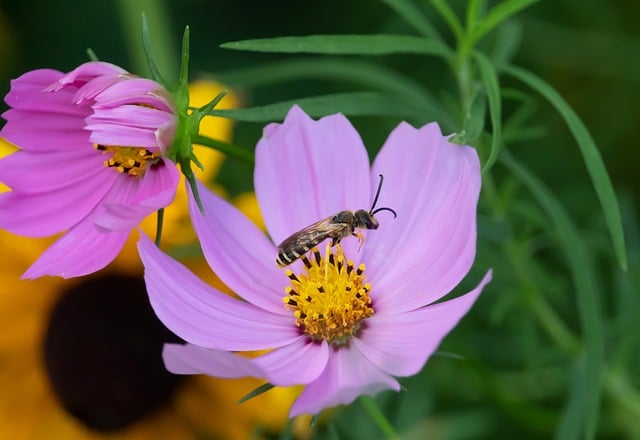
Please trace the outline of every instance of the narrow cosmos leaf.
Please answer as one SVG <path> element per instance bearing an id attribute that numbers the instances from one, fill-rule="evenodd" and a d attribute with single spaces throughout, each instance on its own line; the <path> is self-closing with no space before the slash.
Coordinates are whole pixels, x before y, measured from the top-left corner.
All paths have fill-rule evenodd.
<path id="1" fill-rule="evenodd" d="M 456 39 L 459 43 L 463 41 L 464 37 L 464 32 L 463 27 L 460 21 L 454 12 L 445 0 L 431 0 L 431 2 L 442 17 L 448 25 L 453 33 Z"/>
<path id="2" fill-rule="evenodd" d="M 156 63 L 153 53 L 152 45 L 150 35 L 146 14 L 142 13 L 142 43 L 147 62 L 148 67 L 151 74 L 152 79 L 161 84 L 166 88 L 169 89 L 169 86 L 166 81 L 163 77 Z"/>
<path id="3" fill-rule="evenodd" d="M 429 120 L 434 120 L 433 114 L 428 106 L 424 106 L 399 100 L 387 94 L 374 92 L 351 92 L 290 100 L 257 107 L 240 109 L 214 109 L 208 114 L 216 116 L 225 117 L 237 120 L 251 122 L 264 122 L 282 120 L 293 104 L 299 104 L 310 116 L 317 117 L 339 112 L 349 116 L 392 116 L 409 119 L 418 123 L 423 123 Z"/>
<path id="4" fill-rule="evenodd" d="M 346 81 L 367 87 L 401 94 L 405 97 L 427 101 L 437 104 L 436 98 L 420 83 L 412 78 L 397 72 L 377 63 L 354 59 L 326 57 L 322 58 L 310 57 L 284 60 L 272 63 L 252 66 L 248 68 L 214 73 L 216 79 L 226 84 L 255 87 L 281 83 L 292 80 L 320 78 L 326 80 Z"/>
<path id="5" fill-rule="evenodd" d="M 579 438 L 581 433 L 587 438 L 594 438 L 598 417 L 604 367 L 604 328 L 596 288 L 596 283 L 593 276 L 595 272 L 587 256 L 587 252 L 577 230 L 566 211 L 548 188 L 527 169 L 513 158 L 505 151 L 500 157 L 501 162 L 527 187 L 555 225 L 558 239 L 567 257 L 576 291 L 578 311 L 585 342 L 584 349 L 584 368 L 577 368 L 577 374 L 584 376 L 575 380 L 570 391 L 569 402 L 564 412 L 560 430 L 563 434 L 563 438 Z M 575 407 L 579 403 L 581 417 L 575 418 Z M 578 366 L 583 361 L 578 360 Z"/>
<path id="6" fill-rule="evenodd" d="M 498 156 L 500 147 L 502 143 L 502 135 L 501 106 L 502 106 L 500 89 L 496 70 L 490 60 L 481 52 L 475 51 L 473 55 L 479 69 L 489 105 L 489 110 L 492 128 L 492 139 L 490 153 L 488 158 L 484 165 L 482 172 L 484 173 L 492 167 Z"/>
<path id="7" fill-rule="evenodd" d="M 577 142 L 593 184 L 600 201 L 618 261 L 623 270 L 627 270 L 627 259 L 624 235 L 619 206 L 613 186 L 599 151 L 589 132 L 578 116 L 554 88 L 534 74 L 523 69 L 510 65 L 502 65 L 501 70 L 523 82 L 547 99 L 556 109 L 564 119 Z"/>
<path id="8" fill-rule="evenodd" d="M 409 0 L 380 0 L 386 4 L 401 18 L 423 36 L 431 38 L 443 43 L 443 39 L 431 22 L 429 21 L 427 17 L 414 3 Z"/>
<path id="9" fill-rule="evenodd" d="M 259 386 L 241 398 L 235 403 L 240 404 L 241 404 L 268 391 L 275 387 L 270 383 L 266 383 Z"/>
<path id="10" fill-rule="evenodd" d="M 479 24 L 475 29 L 471 37 L 471 43 L 474 44 L 485 35 L 493 29 L 512 16 L 540 0 L 509 0 L 497 4 L 494 8 L 490 10 L 485 18 Z"/>
<path id="11" fill-rule="evenodd" d="M 324 80 L 334 80 L 342 82 L 347 82 L 370 89 L 387 92 L 397 95 L 407 101 L 430 108 L 429 113 L 434 115 L 434 119 L 448 127 L 453 128 L 454 120 L 437 98 L 430 93 L 421 83 L 408 76 L 402 74 L 379 64 L 359 59 L 350 59 L 327 57 L 320 59 L 316 57 L 307 57 L 285 60 L 277 62 L 254 66 L 250 68 L 216 73 L 215 77 L 221 82 L 232 86 L 237 85 L 253 87 L 262 87 L 294 80 L 320 78 Z"/>
<path id="12" fill-rule="evenodd" d="M 321 35 L 280 37 L 264 39 L 255 39 L 224 43 L 219 46 L 226 49 L 261 52 L 292 53 L 334 54 L 347 55 L 380 55 L 408 53 L 440 56 L 445 57 L 450 54 L 450 49 L 440 42 L 415 36 L 401 35 Z"/>

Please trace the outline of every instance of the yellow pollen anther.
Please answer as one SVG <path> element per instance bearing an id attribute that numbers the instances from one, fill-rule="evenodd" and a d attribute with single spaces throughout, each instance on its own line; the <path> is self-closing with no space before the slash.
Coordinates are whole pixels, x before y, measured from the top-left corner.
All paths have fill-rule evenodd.
<path id="1" fill-rule="evenodd" d="M 142 177 L 145 173 L 148 167 L 160 163 L 161 156 L 161 152 L 152 152 L 147 149 L 139 147 L 107 146 L 96 144 L 95 148 L 100 151 L 112 154 L 110 158 L 104 161 L 104 166 L 116 169 L 120 173 L 126 174 L 137 177 Z"/>
<path id="2" fill-rule="evenodd" d="M 313 340 L 325 340 L 330 343 L 340 345 L 347 343 L 352 336 L 357 334 L 362 325 L 362 321 L 374 314 L 369 295 L 371 285 L 365 282 L 364 265 L 359 265 L 356 271 L 353 261 L 346 261 L 341 247 L 339 243 L 335 248 L 327 247 L 327 253 L 323 258 L 315 247 L 308 255 L 301 258 L 304 264 L 303 273 L 294 274 L 289 268 L 284 272 L 292 284 L 285 288 L 286 295 L 283 299 L 286 308 L 292 310 L 298 327 Z"/>

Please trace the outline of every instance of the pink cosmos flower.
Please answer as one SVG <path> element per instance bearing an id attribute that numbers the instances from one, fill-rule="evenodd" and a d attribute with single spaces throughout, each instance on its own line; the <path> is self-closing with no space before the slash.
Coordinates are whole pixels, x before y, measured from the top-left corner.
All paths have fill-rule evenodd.
<path id="1" fill-rule="evenodd" d="M 102 269 L 118 254 L 130 232 L 145 216 L 171 203 L 180 177 L 176 165 L 162 156 L 172 144 L 176 128 L 175 108 L 169 95 L 157 82 L 133 76 L 117 66 L 102 62 L 88 62 L 66 74 L 50 69 L 32 70 L 13 81 L 5 101 L 11 108 L 2 115 L 7 122 L 0 132 L 2 137 L 20 147 L 19 151 L 0 161 L 0 181 L 11 187 L 12 191 L 0 195 L 0 227 L 17 234 L 35 237 L 49 236 L 67 230 L 24 274 L 23 278 L 34 278 L 46 275 L 69 277 L 84 275 Z"/>
<path id="2" fill-rule="evenodd" d="M 245 301 L 232 298 L 210 287 L 157 248 L 144 236 L 139 244 L 150 301 L 160 319 L 189 345 L 166 345 L 163 355 L 168 370 L 180 374 L 206 374 L 222 377 L 256 376 L 280 386 L 306 385 L 290 412 L 291 417 L 352 401 L 358 396 L 401 387 L 394 377 L 417 374 L 445 336 L 467 312 L 491 277 L 490 270 L 475 289 L 460 297 L 436 304 L 463 279 L 474 261 L 476 240 L 476 207 L 481 184 L 479 160 L 474 148 L 450 144 L 434 122 L 418 129 L 402 122 L 390 135 L 370 169 L 366 150 L 356 130 L 341 113 L 313 121 L 299 107 L 292 108 L 283 124 L 270 124 L 256 148 L 255 189 L 271 240 L 228 202 L 201 187 L 204 215 L 191 201 L 191 215 L 206 259 L 219 278 Z M 349 236 L 333 249 L 323 245 L 283 269 L 276 265 L 277 244 L 296 231 L 342 210 L 370 209 L 381 175 L 385 176 L 377 206 L 395 209 L 398 218 L 384 211 L 378 213 L 379 229 L 365 232 L 367 238 L 360 250 L 358 240 Z M 272 350 L 252 359 L 233 352 Z"/>

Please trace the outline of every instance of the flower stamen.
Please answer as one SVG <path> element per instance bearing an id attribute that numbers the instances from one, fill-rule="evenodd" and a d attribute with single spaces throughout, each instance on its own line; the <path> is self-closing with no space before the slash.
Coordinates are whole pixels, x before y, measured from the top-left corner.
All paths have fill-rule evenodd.
<path id="1" fill-rule="evenodd" d="M 145 148 L 139 147 L 108 146 L 97 144 L 95 146 L 96 149 L 105 153 L 110 153 L 113 155 L 107 160 L 103 162 L 106 167 L 114 168 L 120 173 L 127 174 L 136 177 L 143 177 L 148 167 L 160 163 L 162 156 L 160 152 L 153 152 Z"/>
<path id="2" fill-rule="evenodd" d="M 285 288 L 286 295 L 283 299 L 286 308 L 292 310 L 296 319 L 296 325 L 313 340 L 325 340 L 329 343 L 337 345 L 345 345 L 353 335 L 357 335 L 362 326 L 362 321 L 374 314 L 369 295 L 371 288 L 364 275 L 364 264 L 360 264 L 356 271 L 353 261 L 346 261 L 341 246 L 337 244 L 336 248 L 327 247 L 326 255 L 322 257 L 317 248 L 312 249 L 308 258 L 303 255 L 302 260 L 304 264 L 303 272 L 296 275 L 290 269 L 286 269 L 286 275 L 291 281 L 291 285 Z"/>

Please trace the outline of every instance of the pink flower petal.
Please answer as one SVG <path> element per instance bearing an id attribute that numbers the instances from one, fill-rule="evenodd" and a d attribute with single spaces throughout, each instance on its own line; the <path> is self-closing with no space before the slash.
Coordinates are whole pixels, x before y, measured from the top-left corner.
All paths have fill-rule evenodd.
<path id="1" fill-rule="evenodd" d="M 112 170 L 107 170 L 103 165 L 104 159 L 100 153 L 94 150 L 73 150 L 36 153 L 29 151 L 18 151 L 0 160 L 0 180 L 15 191 L 26 193 L 50 192 L 66 186 L 74 186 L 93 177 L 98 169 L 100 173 L 112 173 Z"/>
<path id="2" fill-rule="evenodd" d="M 476 207 L 481 184 L 479 160 L 474 149 L 449 143 L 441 134 L 437 124 L 429 124 L 417 130 L 403 122 L 392 133 L 374 162 L 373 174 L 383 174 L 386 180 L 377 206 L 394 208 L 399 216 L 395 219 L 385 212 L 379 213 L 380 228 L 370 233 L 363 252 L 370 281 L 373 286 L 372 295 L 377 306 L 386 310 L 400 312 L 414 309 L 437 300 L 459 283 L 468 271 L 475 257 L 476 225 Z"/>
<path id="3" fill-rule="evenodd" d="M 236 351 L 268 349 L 291 344 L 300 337 L 291 317 L 269 313 L 259 308 L 226 295 L 203 282 L 185 267 L 160 251 L 144 234 L 138 244 L 139 253 L 145 268 L 145 280 L 151 304 L 160 320 L 173 332 L 188 342 L 202 347 Z"/>
<path id="4" fill-rule="evenodd" d="M 86 275 L 97 271 L 103 268 L 113 260 L 122 248 L 130 232 L 107 232 L 95 226 L 88 218 L 68 231 L 43 253 L 29 269 L 23 274 L 22 278 L 33 279 L 46 275 L 59 276 L 67 278 Z"/>
<path id="5" fill-rule="evenodd" d="M 266 377 L 264 372 L 249 359 L 226 351 L 208 349 L 189 344 L 185 345 L 173 344 L 165 344 L 162 354 L 167 370 L 175 374 L 207 374 L 215 377 L 228 378 L 255 377 L 261 378 Z"/>
<path id="6" fill-rule="evenodd" d="M 106 89 L 122 81 L 125 81 L 129 78 L 121 73 L 106 73 L 106 74 L 92 78 L 78 89 L 74 95 L 72 102 L 78 105 L 83 105 L 90 106 L 94 104 L 96 96 Z"/>
<path id="7" fill-rule="evenodd" d="M 125 70 L 116 65 L 105 62 L 95 61 L 87 62 L 79 66 L 59 79 L 58 84 L 53 85 L 47 90 L 54 91 L 58 91 L 68 85 L 81 85 L 99 76 L 106 75 L 118 75 L 127 73 Z"/>
<path id="8" fill-rule="evenodd" d="M 275 262 L 276 252 L 274 247 L 260 230 L 235 207 L 200 184 L 199 193 L 205 212 L 201 213 L 191 194 L 189 200 L 190 214 L 207 262 L 225 284 L 237 294 L 249 302 L 265 310 L 290 318 L 291 314 L 285 309 L 283 301 L 284 291 L 289 282 L 283 271 L 279 270 Z"/>
<path id="9" fill-rule="evenodd" d="M 105 199 L 95 220 L 96 224 L 110 230 L 131 230 L 143 219 L 148 215 L 159 209 L 169 205 L 174 199 L 180 175 L 175 164 L 168 160 L 163 160 L 147 170 L 142 178 L 125 175 L 120 175 L 110 192 Z"/>
<path id="10" fill-rule="evenodd" d="M 92 131 L 90 139 L 93 143 L 107 145 L 141 146 L 147 148 L 165 148 L 165 144 L 159 145 L 158 132 L 160 128 L 166 131 L 168 127 L 172 127 L 175 134 L 176 119 L 174 114 L 159 110 L 135 105 L 126 105 L 114 108 L 95 109 L 94 114 L 86 119 L 86 129 Z"/>
<path id="11" fill-rule="evenodd" d="M 256 164 L 254 176 L 255 190 L 268 231 L 276 245 L 293 233 L 315 222 L 344 210 L 369 209 L 370 197 L 370 181 L 368 157 L 360 136 L 348 120 L 341 114 L 333 115 L 314 121 L 297 106 L 292 106 L 283 124 L 272 124 L 266 127 L 262 138 L 256 148 Z"/>
<path id="12" fill-rule="evenodd" d="M 169 100 L 165 95 L 161 85 L 154 81 L 148 79 L 132 77 L 124 81 L 117 83 L 95 96 L 96 103 L 95 108 L 106 107 L 117 107 L 129 104 L 138 105 L 147 105 L 165 112 L 174 113 Z"/>
<path id="13" fill-rule="evenodd" d="M 419 372 L 443 339 L 469 310 L 485 286 L 491 279 L 492 275 L 490 270 L 477 287 L 473 290 L 464 295 L 448 301 L 408 312 L 391 314 L 378 313 L 366 321 L 366 327 L 358 338 L 354 338 L 352 342 L 373 365 L 394 376 L 409 376 Z"/>
<path id="14" fill-rule="evenodd" d="M 34 112 L 11 109 L 3 114 L 7 122 L 0 132 L 0 135 L 13 144 L 18 145 L 21 149 L 40 152 L 83 149 L 81 148 L 91 149 L 92 145 L 89 141 L 89 133 L 84 130 L 84 116 L 89 113 L 84 111 L 73 114 Z"/>
<path id="15" fill-rule="evenodd" d="M 155 129 L 160 126 L 175 119 L 175 115 L 169 112 L 159 110 L 138 105 L 122 105 L 122 106 L 111 108 L 96 108 L 93 114 L 87 118 L 87 124 L 114 124 L 149 129 Z M 121 145 L 134 145 L 130 143 L 124 143 Z"/>
<path id="16" fill-rule="evenodd" d="M 324 370 L 329 357 L 329 349 L 328 344 L 324 341 L 316 343 L 311 341 L 305 336 L 301 336 L 298 340 L 291 344 L 277 349 L 259 357 L 254 359 L 255 364 L 261 367 L 266 373 L 266 377 L 270 383 L 280 386 L 288 386 L 302 384 L 307 384 L 315 380 Z"/>
<path id="17" fill-rule="evenodd" d="M 387 389 L 400 390 L 400 384 L 392 377 L 381 371 L 371 363 L 356 349 L 352 347 L 341 347 L 330 353 L 329 361 L 324 371 L 317 380 L 307 385 L 293 405 L 290 412 L 290 417 L 295 417 L 304 414 L 318 414 L 322 409 L 342 404 L 348 404 L 361 395 L 374 395 L 383 390 Z"/>
<path id="18" fill-rule="evenodd" d="M 43 91 L 50 85 L 57 82 L 63 75 L 63 73 L 52 69 L 40 69 L 25 73 L 16 79 L 11 81 L 11 88 L 4 101 L 12 108 L 20 111 L 57 114 L 70 114 L 75 115 L 78 111 L 76 107 L 72 105 L 73 91 L 62 91 L 58 93 L 50 93 Z M 32 123 L 35 121 L 32 117 Z"/>
<path id="19" fill-rule="evenodd" d="M 103 173 L 99 167 L 91 179 L 87 179 L 83 184 L 71 185 L 45 193 L 26 194 L 19 192 L 9 192 L 0 194 L 0 228 L 5 229 L 17 234 L 35 237 L 42 237 L 55 234 L 69 228 L 83 219 L 97 206 L 111 186 L 117 174 L 106 169 Z"/>

